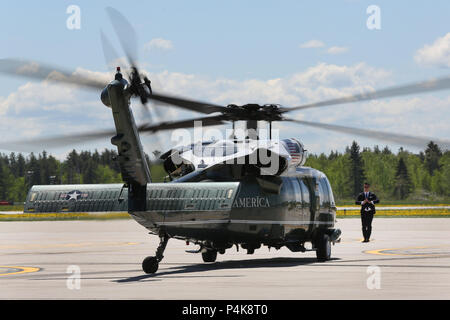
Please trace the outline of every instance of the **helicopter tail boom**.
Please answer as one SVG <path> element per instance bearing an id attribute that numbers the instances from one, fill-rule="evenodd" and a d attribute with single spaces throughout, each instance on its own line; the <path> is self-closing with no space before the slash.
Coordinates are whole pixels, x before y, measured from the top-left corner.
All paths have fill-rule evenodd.
<path id="1" fill-rule="evenodd" d="M 141 143 L 135 121 L 129 106 L 129 98 L 126 90 L 126 86 L 121 82 L 114 80 L 107 87 L 108 96 L 114 119 L 116 134 L 111 140 L 111 143 L 117 147 L 118 151 L 118 159 L 120 166 L 123 180 L 130 185 L 143 186 L 151 182 L 150 172 Z"/>

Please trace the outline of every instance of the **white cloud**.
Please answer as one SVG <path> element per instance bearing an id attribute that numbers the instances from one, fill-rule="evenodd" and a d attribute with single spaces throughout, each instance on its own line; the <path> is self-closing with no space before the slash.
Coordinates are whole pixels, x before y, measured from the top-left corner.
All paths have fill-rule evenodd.
<path id="1" fill-rule="evenodd" d="M 434 43 L 430 45 L 426 45 L 422 48 L 417 51 L 414 57 L 415 60 L 418 64 L 423 65 L 442 67 L 450 67 L 450 32 L 444 36 L 437 39 Z"/>
<path id="2" fill-rule="evenodd" d="M 319 40 L 311 40 L 301 44 L 299 47 L 308 49 L 313 48 L 322 48 L 326 46 L 325 43 Z M 332 54 L 334 55 L 338 54 L 342 54 L 349 51 L 349 47 L 332 46 L 325 50 L 328 54 Z"/>
<path id="3" fill-rule="evenodd" d="M 300 45 L 300 48 L 320 48 L 326 46 L 324 45 L 326 44 L 319 40 L 310 40 Z"/>
<path id="4" fill-rule="evenodd" d="M 332 55 L 341 54 L 347 52 L 348 52 L 349 48 L 346 47 L 332 46 L 327 51 L 328 54 L 334 54 Z"/>
<path id="5" fill-rule="evenodd" d="M 231 103 L 240 104 L 253 102 L 260 103 L 276 103 L 291 106 L 316 100 L 327 99 L 370 90 L 376 85 L 385 84 L 390 75 L 388 71 L 371 67 L 362 62 L 351 66 L 340 66 L 332 64 L 320 63 L 315 66 L 287 77 L 264 80 L 260 79 L 251 79 L 239 81 L 230 79 L 210 79 L 199 75 L 176 73 L 166 71 L 149 75 L 155 90 L 168 92 L 172 94 L 194 98 L 226 105 Z"/>
<path id="6" fill-rule="evenodd" d="M 356 94 L 393 85 L 389 71 L 362 63 L 351 65 L 340 65 L 320 63 L 312 67 L 282 78 L 237 80 L 224 78 L 213 79 L 200 75 L 166 71 L 148 74 L 155 92 L 163 92 L 196 100 L 211 102 L 221 105 L 255 103 L 263 104 L 274 103 L 289 107 Z M 73 132 L 85 132 L 102 128 L 113 128 L 112 112 L 100 102 L 99 93 L 87 93 L 77 88 L 65 87 L 42 82 L 25 84 L 6 97 L 0 97 L 0 111 L 7 124 L 1 128 L 0 132 L 5 139 L 16 140 L 25 137 L 32 137 Z M 450 97 L 435 96 L 428 94 L 375 101 L 346 104 L 306 110 L 293 113 L 289 117 L 300 119 L 415 135 L 432 136 L 443 139 L 450 136 L 449 120 L 446 112 L 450 106 Z M 280 122 L 277 127 L 282 128 L 282 137 L 300 137 L 310 152 L 326 152 L 337 149 L 341 151 L 354 139 L 361 141 L 363 146 L 386 145 L 381 142 Z M 178 120 L 200 116 L 193 113 L 164 105 L 154 107 L 162 118 L 158 121 Z M 111 74 L 78 69 L 81 74 L 94 76 L 106 82 L 111 79 Z M 135 99 L 132 108 L 139 123 L 144 120 L 140 111 L 140 103 Z M 164 147 L 168 149 L 172 146 L 169 133 L 160 133 L 161 140 L 165 142 Z M 112 147 L 107 139 L 98 143 L 98 148 Z M 148 154 L 156 144 L 144 142 Z"/>
<path id="7" fill-rule="evenodd" d="M 169 50 L 173 49 L 173 45 L 172 41 L 166 39 L 160 38 L 155 38 L 153 39 L 145 45 L 145 48 L 148 50 L 156 49 L 163 50 Z"/>
<path id="8" fill-rule="evenodd" d="M 91 92 L 72 87 L 45 82 L 35 83 L 37 82 L 29 82 L 19 87 L 15 92 L 10 94 L 5 98 L 0 98 L 0 113 L 8 115 L 33 115 L 45 117 L 49 115 L 46 111 L 50 112 L 54 115 L 70 114 L 79 117 L 83 115 L 89 114 L 91 119 L 99 116 L 93 116 L 100 111 L 103 112 L 105 107 L 99 104 L 99 93 L 95 92 Z"/>
<path id="9" fill-rule="evenodd" d="M 4 114 L 9 111 L 18 114 L 22 112 L 32 110 L 45 109 L 49 110 L 60 107 L 60 110 L 65 110 L 67 106 L 74 102 L 74 92 L 72 88 L 54 85 L 47 82 L 35 83 L 37 82 L 29 82 L 19 87 L 17 91 L 12 93 L 7 97 L 0 101 L 0 113 Z"/>

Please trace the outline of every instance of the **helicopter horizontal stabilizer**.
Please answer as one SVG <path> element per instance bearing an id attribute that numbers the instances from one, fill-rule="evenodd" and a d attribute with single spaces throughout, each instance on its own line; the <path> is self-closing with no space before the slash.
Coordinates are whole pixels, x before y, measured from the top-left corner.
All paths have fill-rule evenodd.
<path id="1" fill-rule="evenodd" d="M 150 230 L 162 226 L 177 226 L 190 227 L 197 225 L 201 220 L 204 224 L 206 220 L 211 224 L 218 222 L 222 223 L 229 220 L 231 210 L 240 185 L 240 182 L 186 182 L 184 183 L 152 183 L 147 185 L 147 207 L 145 212 L 130 212 L 134 219 L 142 225 Z"/>

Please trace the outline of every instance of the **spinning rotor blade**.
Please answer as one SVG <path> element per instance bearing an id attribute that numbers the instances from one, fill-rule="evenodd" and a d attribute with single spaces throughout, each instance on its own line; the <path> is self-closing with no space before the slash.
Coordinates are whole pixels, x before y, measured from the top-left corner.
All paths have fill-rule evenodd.
<path id="1" fill-rule="evenodd" d="M 117 36 L 125 53 L 132 70 L 131 74 L 129 74 L 130 84 L 138 87 L 142 86 L 142 81 L 136 63 L 138 55 L 137 54 L 138 49 L 137 40 L 137 34 L 132 26 L 129 22 L 120 12 L 113 8 L 109 7 L 106 10 Z M 113 47 L 108 40 L 102 33 L 102 46 L 108 65 L 112 61 L 117 61 L 118 59 Z M 144 107 L 145 116 L 150 122 L 152 117 L 148 106 L 147 105 L 149 92 L 148 93 L 140 89 L 134 92 L 141 98 L 141 102 Z M 144 76 L 144 82 L 148 80 Z M 113 53 L 116 57 L 112 57 Z"/>
<path id="2" fill-rule="evenodd" d="M 21 151 L 25 152 L 40 151 L 47 149 L 56 148 L 71 145 L 75 145 L 92 141 L 113 137 L 116 133 L 114 129 L 103 130 L 79 134 L 73 134 L 61 136 L 54 136 L 45 138 L 31 139 L 0 143 L 0 149 L 15 151 Z M 225 124 L 225 116 L 217 116 L 215 117 L 209 117 L 178 121 L 168 122 L 164 122 L 154 125 L 141 125 L 138 129 L 139 132 L 147 132 L 154 133 L 159 131 L 183 128 L 193 128 L 196 121 L 201 121 L 203 126 L 209 126 Z"/>
<path id="3" fill-rule="evenodd" d="M 148 96 L 149 99 L 161 102 L 167 104 L 175 106 L 192 111 L 200 112 L 201 113 L 208 114 L 216 112 L 227 112 L 228 110 L 227 108 L 222 106 L 191 100 L 160 94 L 153 92 L 153 94 Z"/>
<path id="4" fill-rule="evenodd" d="M 0 73 L 40 80 L 49 80 L 55 82 L 61 82 L 69 84 L 81 86 L 89 89 L 102 90 L 107 85 L 101 81 L 69 72 L 62 69 L 42 64 L 34 61 L 30 61 L 13 59 L 0 59 Z"/>
<path id="5" fill-rule="evenodd" d="M 101 31 L 100 32 L 101 42 L 106 64 L 109 70 L 110 69 L 115 70 L 116 65 L 119 61 L 119 57 L 111 43 L 105 34 Z M 143 113 L 145 118 L 147 122 L 152 122 L 152 117 L 148 106 L 144 103 L 143 102 L 144 109 Z"/>
<path id="6" fill-rule="evenodd" d="M 78 134 L 73 134 L 61 136 L 56 136 L 45 138 L 23 140 L 8 142 L 0 142 L 0 149 L 15 151 L 19 151 L 28 152 L 35 151 L 39 152 L 47 148 L 54 148 L 71 145 L 75 145 L 89 141 L 93 141 L 105 138 L 111 137 L 116 134 L 115 130 L 104 130 L 94 132 Z"/>
<path id="7" fill-rule="evenodd" d="M 169 122 L 164 122 L 154 125 L 144 125 L 139 128 L 139 132 L 153 132 L 165 130 L 170 130 L 184 128 L 191 128 L 195 126 L 195 122 L 201 121 L 201 126 L 207 126 L 220 125 L 225 124 L 226 119 L 224 116 L 220 115 L 221 116 L 211 117 L 197 118 L 193 119 L 177 121 Z"/>
<path id="8" fill-rule="evenodd" d="M 300 124 L 313 127 L 355 135 L 366 137 L 379 140 L 386 141 L 423 148 L 431 141 L 436 143 L 442 147 L 446 149 L 450 149 L 450 140 L 441 140 L 433 138 L 421 137 L 378 131 L 344 126 L 299 120 L 289 119 L 283 119 L 286 121 L 294 122 Z"/>
<path id="9" fill-rule="evenodd" d="M 115 70 L 116 65 L 114 64 L 118 62 L 119 58 L 119 57 L 117 53 L 109 40 L 103 32 L 104 31 L 100 31 L 101 45 L 102 43 L 102 49 L 105 59 L 106 64 L 108 68 L 108 69 Z"/>
<path id="10" fill-rule="evenodd" d="M 293 111 L 319 107 L 335 105 L 360 101 L 368 101 L 381 98 L 395 97 L 400 96 L 418 93 L 423 93 L 436 91 L 450 89 L 450 77 L 436 79 L 407 85 L 388 88 L 372 92 L 368 92 L 347 97 L 333 99 L 315 103 L 289 108 L 279 108 L 282 113 Z"/>
<path id="11" fill-rule="evenodd" d="M 140 77 L 136 64 L 137 58 L 137 38 L 135 30 L 125 17 L 120 12 L 113 8 L 109 7 L 106 10 L 124 51 L 132 67 L 136 71 L 134 75 L 131 75 L 131 78 Z M 149 99 L 182 108 L 207 114 L 215 112 L 223 112 L 227 110 L 225 107 L 215 105 L 207 103 L 200 102 L 159 94 L 152 93 L 154 94 L 148 94 L 140 98 Z"/>
<path id="12" fill-rule="evenodd" d="M 137 41 L 137 37 L 136 33 L 134 29 L 128 21 L 120 12 L 113 8 L 109 7 L 106 10 L 118 38 L 131 66 L 136 68 L 137 54 L 138 48 Z"/>

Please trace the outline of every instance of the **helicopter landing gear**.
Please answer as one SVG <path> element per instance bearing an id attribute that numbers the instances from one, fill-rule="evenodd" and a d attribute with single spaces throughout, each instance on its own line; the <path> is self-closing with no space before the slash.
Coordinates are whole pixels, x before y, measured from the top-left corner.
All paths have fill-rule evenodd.
<path id="1" fill-rule="evenodd" d="M 316 249 L 316 256 L 318 260 L 318 261 L 323 262 L 331 259 L 331 241 L 329 235 L 324 233 L 320 233 L 317 237 L 315 245 Z"/>
<path id="2" fill-rule="evenodd" d="M 150 256 L 148 257 L 146 257 L 142 263 L 142 268 L 145 273 L 149 274 L 154 273 L 158 270 L 159 264 L 159 263 L 156 257 Z"/>
<path id="3" fill-rule="evenodd" d="M 217 257 L 217 250 L 214 250 L 208 249 L 204 252 L 202 252 L 202 258 L 204 262 L 215 262 Z"/>
<path id="4" fill-rule="evenodd" d="M 170 238 L 166 235 L 160 237 L 160 242 L 156 252 L 156 256 L 152 256 L 146 257 L 142 263 L 142 268 L 145 273 L 150 274 L 154 273 L 158 270 L 159 264 L 159 263 L 163 258 L 163 254 L 169 239 Z"/>

